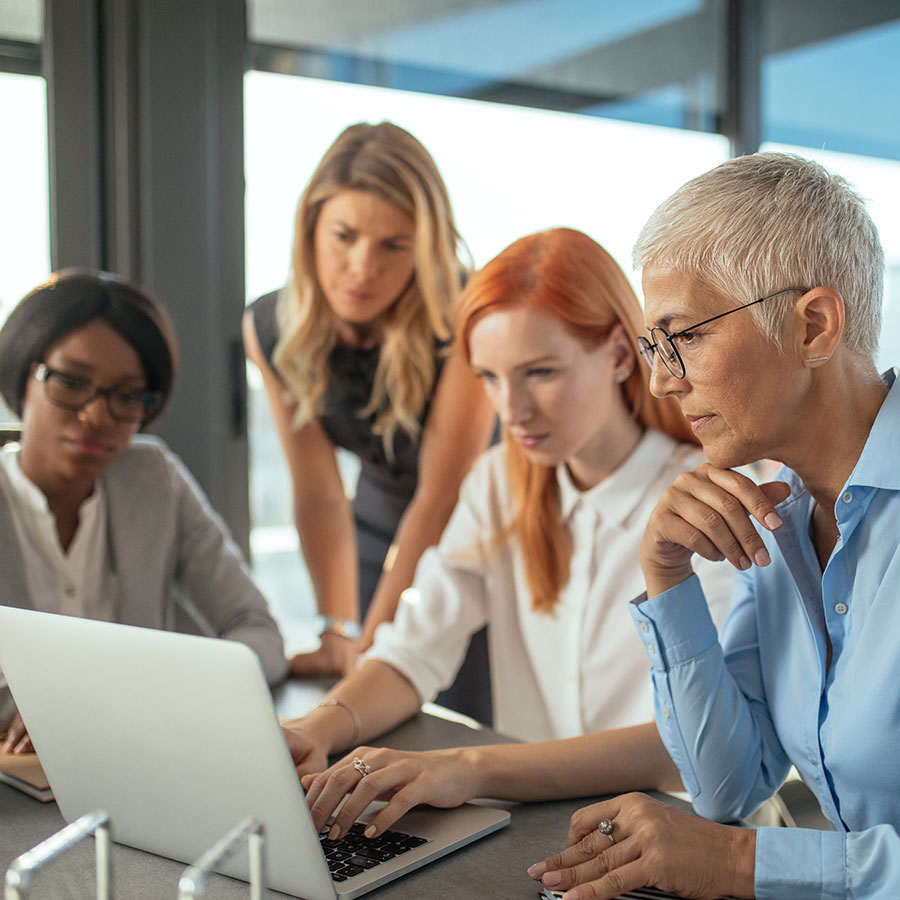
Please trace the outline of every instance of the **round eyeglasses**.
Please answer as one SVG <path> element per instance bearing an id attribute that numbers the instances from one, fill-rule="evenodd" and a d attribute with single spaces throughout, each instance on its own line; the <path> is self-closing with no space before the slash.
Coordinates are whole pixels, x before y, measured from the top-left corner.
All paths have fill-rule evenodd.
<path id="1" fill-rule="evenodd" d="M 161 391 L 133 390 L 124 390 L 98 387 L 89 380 L 67 372 L 50 368 L 45 363 L 40 363 L 35 366 L 34 377 L 44 384 L 45 394 L 50 402 L 59 407 L 71 411 L 79 411 L 100 395 L 105 399 L 108 412 L 112 418 L 122 422 L 141 423 L 161 405 L 163 397 Z"/>
<path id="2" fill-rule="evenodd" d="M 689 338 L 696 329 L 736 312 L 785 293 L 795 291 L 806 293 L 809 288 L 792 287 L 783 289 L 704 320 L 671 335 L 663 328 L 658 326 L 650 329 L 650 338 L 638 336 L 637 341 L 639 352 L 646 363 L 652 370 L 657 354 L 671 374 L 678 379 L 685 378 L 685 367 L 676 342 Z"/>

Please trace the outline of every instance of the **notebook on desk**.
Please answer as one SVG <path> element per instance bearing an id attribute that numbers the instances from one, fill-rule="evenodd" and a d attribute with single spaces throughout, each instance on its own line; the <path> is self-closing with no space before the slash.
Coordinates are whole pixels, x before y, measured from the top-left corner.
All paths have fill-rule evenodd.
<path id="1" fill-rule="evenodd" d="M 509 812 L 471 803 L 450 811 L 419 807 L 397 822 L 382 861 L 372 852 L 354 857 L 371 868 L 346 864 L 354 855 L 330 864 L 345 873 L 333 881 L 326 856 L 342 852 L 320 845 L 256 655 L 241 643 L 0 607 L 0 663 L 65 820 L 70 821 L 98 807 L 110 812 L 113 840 L 180 861 L 193 862 L 246 815 L 265 823 L 268 886 L 308 900 L 350 900 L 508 824 Z M 225 863 L 223 873 L 247 880 L 246 852 Z"/>

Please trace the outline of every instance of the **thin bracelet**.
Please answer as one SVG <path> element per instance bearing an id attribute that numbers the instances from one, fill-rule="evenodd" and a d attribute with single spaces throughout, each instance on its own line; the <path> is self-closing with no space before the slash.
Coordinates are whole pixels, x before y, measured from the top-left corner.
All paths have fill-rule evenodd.
<path id="1" fill-rule="evenodd" d="M 331 706 L 336 706 L 345 709 L 352 718 L 353 726 L 353 732 L 349 744 L 351 748 L 356 746 L 359 738 L 361 728 L 361 724 L 359 716 L 355 709 L 347 701 L 337 698 L 321 702 L 317 705 L 320 708 Z"/>

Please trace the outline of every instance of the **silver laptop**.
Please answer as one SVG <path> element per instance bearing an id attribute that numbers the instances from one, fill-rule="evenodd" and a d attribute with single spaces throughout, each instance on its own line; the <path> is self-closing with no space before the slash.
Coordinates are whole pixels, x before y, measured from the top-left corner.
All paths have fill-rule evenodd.
<path id="1" fill-rule="evenodd" d="M 402 818 L 391 830 L 426 839 L 377 865 L 334 881 L 308 809 L 256 655 L 243 644 L 0 606 L 0 663 L 65 819 L 70 822 L 91 809 L 102 808 L 110 813 L 115 841 L 181 861 L 192 862 L 247 815 L 265 823 L 268 887 L 311 900 L 350 900 L 508 824 L 509 812 L 471 803 L 451 810 L 417 807 Z M 248 880 L 246 854 L 237 856 L 220 871 Z"/>

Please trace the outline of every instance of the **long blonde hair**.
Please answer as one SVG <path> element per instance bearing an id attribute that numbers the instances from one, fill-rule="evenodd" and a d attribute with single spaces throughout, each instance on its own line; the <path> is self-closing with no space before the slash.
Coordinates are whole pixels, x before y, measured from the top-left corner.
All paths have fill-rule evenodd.
<path id="1" fill-rule="evenodd" d="M 415 438 L 420 430 L 419 418 L 431 394 L 436 376 L 436 343 L 449 341 L 452 313 L 465 269 L 459 258 L 460 242 L 446 188 L 431 155 L 416 138 L 395 124 L 385 122 L 375 125 L 360 122 L 343 131 L 325 154 L 301 196 L 296 210 L 291 281 L 279 299 L 277 310 L 280 337 L 272 359 L 297 407 L 293 423 L 296 428 L 320 416 L 329 377 L 328 359 L 337 341 L 336 326 L 315 271 L 314 231 L 323 204 L 342 190 L 369 191 L 396 207 L 414 222 L 415 268 L 413 280 L 385 314 L 378 361 L 371 395 L 361 417 L 375 415 L 374 432 L 382 436 L 387 454 L 391 455 L 394 435 L 399 427 Z"/>
<path id="2" fill-rule="evenodd" d="M 520 238 L 472 276 L 462 293 L 456 315 L 456 331 L 461 352 L 469 361 L 469 335 L 479 318 L 495 310 L 521 306 L 533 308 L 558 317 L 580 340 L 600 345 L 617 323 L 621 323 L 634 346 L 643 328 L 641 307 L 626 277 L 611 256 L 587 235 L 573 229 L 557 228 Z M 516 503 L 515 518 L 498 537 L 500 544 L 511 536 L 519 537 L 533 608 L 541 613 L 553 611 L 560 591 L 568 580 L 573 541 L 561 518 L 560 495 L 555 469 L 535 464 L 515 441 L 506 440 L 508 476 Z M 649 391 L 649 369 L 638 362 L 621 386 L 623 399 L 637 422 L 663 431 L 680 441 L 697 442 L 675 399 L 656 399 Z"/>

